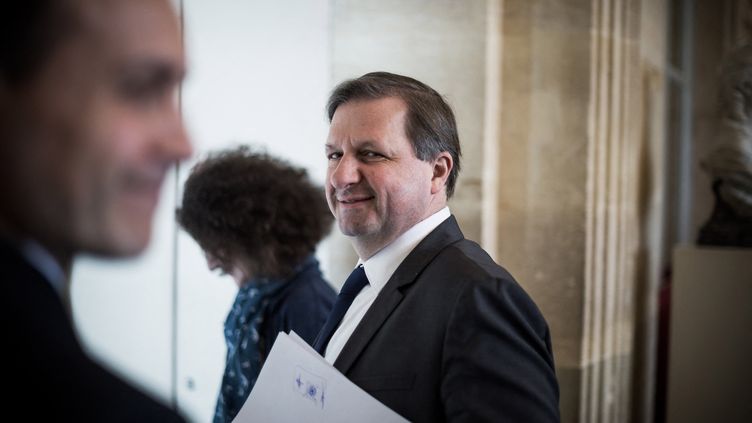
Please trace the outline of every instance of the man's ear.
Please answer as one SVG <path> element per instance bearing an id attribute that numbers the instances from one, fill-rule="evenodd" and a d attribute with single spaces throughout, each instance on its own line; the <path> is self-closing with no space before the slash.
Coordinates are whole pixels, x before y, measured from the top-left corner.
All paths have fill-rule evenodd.
<path id="1" fill-rule="evenodd" d="M 433 161 L 433 174 L 431 182 L 431 194 L 435 194 L 443 190 L 445 190 L 446 182 L 453 167 L 453 161 L 451 155 L 447 152 L 441 152 Z"/>

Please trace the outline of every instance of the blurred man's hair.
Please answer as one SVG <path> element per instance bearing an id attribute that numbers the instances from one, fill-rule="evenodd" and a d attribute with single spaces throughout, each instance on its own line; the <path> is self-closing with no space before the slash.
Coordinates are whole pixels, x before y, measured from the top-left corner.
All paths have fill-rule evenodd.
<path id="1" fill-rule="evenodd" d="M 10 85 L 19 85 L 33 78 L 63 39 L 73 33 L 77 26 L 78 17 L 75 11 L 75 6 L 66 0 L 4 0 L 0 6 L 0 81 Z"/>

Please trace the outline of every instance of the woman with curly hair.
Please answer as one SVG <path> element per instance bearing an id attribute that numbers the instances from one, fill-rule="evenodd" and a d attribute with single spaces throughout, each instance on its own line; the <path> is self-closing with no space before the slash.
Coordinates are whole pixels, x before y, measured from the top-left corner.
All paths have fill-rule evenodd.
<path id="1" fill-rule="evenodd" d="M 323 278 L 317 261 L 313 255 L 316 245 L 330 230 L 333 220 L 322 190 L 308 179 L 306 171 L 263 153 L 254 152 L 245 147 L 215 153 L 195 166 L 185 184 L 182 204 L 177 212 L 177 221 L 196 241 L 204 251 L 209 268 L 232 276 L 239 288 L 237 295 L 225 323 L 224 331 L 227 347 L 226 365 L 213 422 L 230 422 L 241 408 L 255 383 L 262 365 L 279 331 L 293 330 L 308 342 L 312 343 L 335 301 L 335 292 Z"/>

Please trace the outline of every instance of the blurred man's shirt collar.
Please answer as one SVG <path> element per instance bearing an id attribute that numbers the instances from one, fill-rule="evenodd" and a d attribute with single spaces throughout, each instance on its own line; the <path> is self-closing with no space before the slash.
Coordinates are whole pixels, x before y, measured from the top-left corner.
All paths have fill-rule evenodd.
<path id="1" fill-rule="evenodd" d="M 27 239 L 19 244 L 21 253 L 32 266 L 44 276 L 61 298 L 65 296 L 65 284 L 66 278 L 65 273 L 60 265 L 48 251 L 38 243 L 32 240 Z"/>

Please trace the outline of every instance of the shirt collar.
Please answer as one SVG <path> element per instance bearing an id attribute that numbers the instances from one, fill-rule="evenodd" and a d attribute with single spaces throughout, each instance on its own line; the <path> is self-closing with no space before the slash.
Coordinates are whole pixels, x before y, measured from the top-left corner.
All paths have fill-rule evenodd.
<path id="1" fill-rule="evenodd" d="M 38 243 L 32 240 L 26 240 L 20 243 L 20 252 L 33 267 L 44 276 L 58 294 L 62 297 L 64 296 L 66 276 L 62 268 L 50 253 Z"/>
<path id="2" fill-rule="evenodd" d="M 422 240 L 445 220 L 451 216 L 448 206 L 440 210 L 412 227 L 366 261 L 359 260 L 358 265 L 362 264 L 369 282 L 371 286 L 380 290 L 387 282 L 398 267 L 407 256 L 417 245 Z"/>

